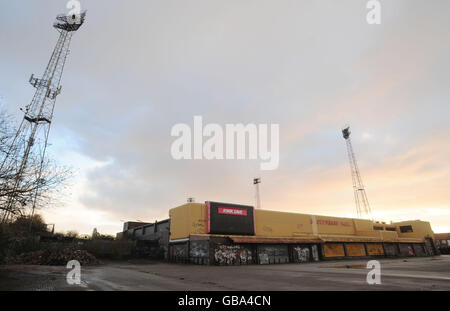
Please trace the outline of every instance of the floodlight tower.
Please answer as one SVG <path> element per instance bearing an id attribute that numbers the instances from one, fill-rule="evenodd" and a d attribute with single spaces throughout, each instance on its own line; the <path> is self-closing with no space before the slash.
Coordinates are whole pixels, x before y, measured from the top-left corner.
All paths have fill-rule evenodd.
<path id="1" fill-rule="evenodd" d="M 6 222 L 11 215 L 16 215 L 21 210 L 19 203 L 23 206 L 31 203 L 33 216 L 40 187 L 45 182 L 42 178 L 42 171 L 44 164 L 48 142 L 48 138 L 53 117 L 56 100 L 61 91 L 61 80 L 73 33 L 81 27 L 85 20 L 86 12 L 80 12 L 80 14 L 70 15 L 58 15 L 53 26 L 59 33 L 59 37 L 43 75 L 39 79 L 32 74 L 29 82 L 36 90 L 30 104 L 25 107 L 23 119 L 1 164 L 0 169 L 8 168 L 8 171 L 14 172 L 9 179 L 5 180 L 3 187 L 9 188 L 9 193 L 2 204 L 4 212 L 2 221 Z M 35 193 L 30 202 L 25 202 L 18 198 L 19 193 L 25 176 L 33 176 Z M 34 170 L 30 170 L 30 152 L 35 148 L 39 155 L 38 159 L 33 159 Z"/>
<path id="2" fill-rule="evenodd" d="M 355 155 L 353 149 L 350 137 L 351 132 L 350 127 L 346 127 L 346 128 L 342 130 L 343 136 L 346 141 L 350 165 L 353 184 L 354 194 L 357 212 L 358 217 L 361 218 L 364 216 L 372 217 L 372 213 L 370 207 L 365 190 L 357 163 Z"/>
<path id="3" fill-rule="evenodd" d="M 255 186 L 255 191 L 256 203 L 256 207 L 257 209 L 261 209 L 261 205 L 260 194 L 259 184 L 261 183 L 261 178 L 255 178 L 253 182 Z"/>

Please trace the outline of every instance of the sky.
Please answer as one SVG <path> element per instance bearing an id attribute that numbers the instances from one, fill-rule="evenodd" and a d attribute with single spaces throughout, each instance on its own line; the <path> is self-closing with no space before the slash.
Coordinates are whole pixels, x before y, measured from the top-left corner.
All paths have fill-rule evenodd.
<path id="1" fill-rule="evenodd" d="M 56 231 L 76 230 L 80 233 L 91 233 L 94 227 L 101 233 L 112 234 L 121 231 L 123 221 L 154 221 L 168 218 L 168 209 L 184 204 L 189 196 L 198 202 L 213 201 L 255 205 L 253 177 L 261 177 L 261 202 L 264 209 L 356 218 L 356 212 L 346 146 L 340 130 L 347 124 L 351 125 L 353 145 L 374 217 L 382 221 L 422 220 L 430 222 L 435 232 L 450 232 L 450 65 L 448 58 L 450 54 L 450 2 L 446 0 L 423 1 L 411 0 L 382 1 L 381 25 L 368 25 L 366 0 L 132 0 L 84 0 L 81 6 L 88 11 L 86 24 L 74 35 L 62 82 L 62 92 L 57 101 L 50 137 L 50 153 L 60 164 L 72 166 L 75 174 L 59 202 L 41 211 L 47 222 L 56 224 Z M 30 102 L 34 90 L 28 83 L 30 73 L 41 75 L 57 39 L 57 32 L 51 27 L 56 14 L 67 12 L 66 1 L 0 0 L 0 103 L 20 121 L 20 109 Z M 177 123 L 192 125 L 194 116 L 202 116 L 204 123 L 229 124 L 280 124 L 280 164 L 277 170 L 261 171 L 258 160 L 174 160 L 170 152 L 173 141 L 170 130 Z"/>

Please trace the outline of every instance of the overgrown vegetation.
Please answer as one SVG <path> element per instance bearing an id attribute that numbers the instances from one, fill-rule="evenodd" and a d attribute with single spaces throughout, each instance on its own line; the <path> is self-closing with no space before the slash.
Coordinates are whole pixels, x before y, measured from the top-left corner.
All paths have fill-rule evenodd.
<path id="1" fill-rule="evenodd" d="M 89 237 L 82 237 L 75 231 L 69 231 L 66 233 L 58 233 L 52 234 L 48 229 L 43 218 L 39 215 L 35 215 L 32 222 L 30 216 L 23 216 L 16 218 L 13 222 L 6 224 L 0 224 L 0 263 L 47 264 L 62 264 L 66 258 L 79 259 L 86 263 L 96 263 L 91 254 L 98 258 L 117 259 L 125 259 L 136 256 L 136 242 L 128 239 L 115 240 L 114 237 L 96 232 L 96 234 Z"/>
<path id="2" fill-rule="evenodd" d="M 18 217 L 13 221 L 14 222 L 2 224 L 2 228 L 4 228 L 4 232 L 7 233 L 13 234 L 18 237 L 25 237 L 31 235 L 36 234 L 40 235 L 48 233 L 47 226 L 44 221 L 41 215 L 27 216 L 22 215 Z"/>

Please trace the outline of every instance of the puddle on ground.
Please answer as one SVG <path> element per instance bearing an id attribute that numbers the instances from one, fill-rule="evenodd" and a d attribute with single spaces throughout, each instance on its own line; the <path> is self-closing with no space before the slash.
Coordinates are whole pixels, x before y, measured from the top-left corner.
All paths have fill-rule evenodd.
<path id="1" fill-rule="evenodd" d="M 329 266 L 326 268 L 333 268 L 350 269 L 366 269 L 368 268 L 364 265 L 341 265 L 337 266 Z"/>

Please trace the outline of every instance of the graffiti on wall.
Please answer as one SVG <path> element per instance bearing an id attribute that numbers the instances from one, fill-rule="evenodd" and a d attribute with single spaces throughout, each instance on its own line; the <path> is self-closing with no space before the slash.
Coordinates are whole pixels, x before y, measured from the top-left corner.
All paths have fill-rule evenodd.
<path id="1" fill-rule="evenodd" d="M 251 250 L 246 248 L 239 245 L 218 245 L 215 249 L 214 257 L 217 264 L 224 265 L 247 264 L 251 263 L 252 259 L 252 254 Z"/>
<path id="2" fill-rule="evenodd" d="M 209 257 L 209 241 L 191 241 L 190 250 L 190 256 L 193 257 Z"/>
<path id="3" fill-rule="evenodd" d="M 174 245 L 170 248 L 172 248 L 172 256 L 175 257 L 186 257 L 187 255 L 187 245 L 183 244 L 179 245 Z"/>
<path id="4" fill-rule="evenodd" d="M 399 245 L 400 249 L 400 255 L 403 256 L 414 256 L 414 251 L 412 245 L 402 244 Z"/>
<path id="5" fill-rule="evenodd" d="M 308 247 L 304 247 L 296 246 L 298 247 L 294 247 L 294 251 L 295 257 L 296 257 L 298 262 L 308 262 L 310 258 L 310 251 Z"/>
<path id="6" fill-rule="evenodd" d="M 274 230 L 270 227 L 265 225 L 263 227 L 263 231 L 265 232 L 272 233 L 273 231 Z"/>
<path id="7" fill-rule="evenodd" d="M 284 263 L 289 262 L 288 248 L 287 245 L 277 245 L 279 246 L 271 245 L 262 245 L 258 246 L 258 254 L 259 264 L 265 264 Z"/>
<path id="8" fill-rule="evenodd" d="M 191 226 L 193 231 L 192 233 L 201 234 L 205 233 L 206 231 L 206 220 L 202 219 L 195 219 L 197 220 L 193 221 Z"/>

